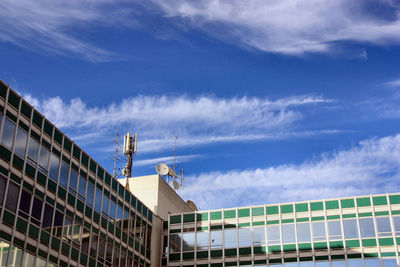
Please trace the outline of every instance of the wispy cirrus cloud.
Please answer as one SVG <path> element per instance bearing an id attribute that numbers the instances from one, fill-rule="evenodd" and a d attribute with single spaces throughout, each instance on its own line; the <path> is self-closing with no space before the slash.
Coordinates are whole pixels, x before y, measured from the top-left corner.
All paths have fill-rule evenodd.
<path id="1" fill-rule="evenodd" d="M 243 1 L 237 0 L 223 0 L 219 1 L 213 0 L 190 1 L 184 0 L 152 0 L 160 8 L 166 17 L 178 23 L 183 23 L 187 29 L 191 27 L 226 41 L 239 43 L 245 46 L 258 49 L 262 51 L 293 55 L 300 55 L 306 53 L 325 53 L 334 51 L 339 47 L 338 42 L 345 41 L 353 41 L 377 45 L 400 44 L 400 6 L 391 1 L 377 1 L 373 2 L 360 0 L 351 1 L 343 0 L 311 0 L 307 1 L 297 0 L 270 1 L 258 0 Z M 379 15 L 375 11 L 377 7 L 386 11 Z"/>
<path id="2" fill-rule="evenodd" d="M 279 139 L 304 137 L 321 134 L 336 134 L 338 130 L 325 129 L 310 131 L 293 129 L 293 123 L 303 120 L 303 110 L 311 106 L 317 108 L 322 105 L 329 105 L 333 100 L 317 96 L 304 95 L 273 100 L 266 98 L 249 97 L 235 98 L 218 98 L 211 96 L 190 97 L 186 96 L 175 97 L 165 96 L 140 96 L 128 98 L 118 103 L 112 103 L 106 106 L 89 106 L 78 97 L 67 102 L 58 97 L 54 97 L 41 100 L 26 96 L 37 108 L 59 127 L 67 131 L 78 140 L 83 142 L 98 141 L 105 138 L 112 139 L 116 132 L 134 131 L 140 134 L 138 147 L 143 152 L 161 151 L 171 147 L 172 136 L 179 135 L 179 147 L 187 147 L 205 144 Z"/>
<path id="3" fill-rule="evenodd" d="M 175 162 L 176 163 L 180 163 L 192 160 L 203 156 L 201 155 L 182 155 L 184 156 L 168 157 L 162 157 L 149 159 L 141 160 L 135 160 L 134 163 L 134 167 L 141 166 L 146 166 L 151 165 L 155 166 L 159 163 L 172 164 Z"/>
<path id="4" fill-rule="evenodd" d="M 209 209 L 225 207 L 266 204 L 270 203 L 338 197 L 367 194 L 393 192 L 400 190 L 400 135 L 383 137 L 379 139 L 375 138 L 362 141 L 355 146 L 347 150 L 343 150 L 328 154 L 324 154 L 315 160 L 296 165 L 285 165 L 245 170 L 234 170 L 226 172 L 213 172 L 185 177 L 185 183 L 184 198 L 194 200 L 197 205 L 203 209 Z"/>

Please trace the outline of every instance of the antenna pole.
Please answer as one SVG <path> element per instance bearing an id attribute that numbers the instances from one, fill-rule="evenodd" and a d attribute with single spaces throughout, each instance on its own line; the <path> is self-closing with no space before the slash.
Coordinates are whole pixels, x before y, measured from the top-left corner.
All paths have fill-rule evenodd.
<path id="1" fill-rule="evenodd" d="M 114 165 L 113 170 L 113 176 L 115 179 L 116 175 L 116 165 L 118 149 L 118 143 L 119 135 L 117 132 L 116 136 L 116 140 L 115 141 L 116 145 L 115 150 Z"/>
<path id="2" fill-rule="evenodd" d="M 133 155 L 136 154 L 137 147 L 137 143 L 138 135 L 136 134 L 132 137 L 129 132 L 128 134 L 124 136 L 124 146 L 123 151 L 125 156 L 127 156 L 127 164 L 124 168 L 124 170 L 123 174 L 128 178 L 130 178 L 132 173 L 132 165 Z"/>

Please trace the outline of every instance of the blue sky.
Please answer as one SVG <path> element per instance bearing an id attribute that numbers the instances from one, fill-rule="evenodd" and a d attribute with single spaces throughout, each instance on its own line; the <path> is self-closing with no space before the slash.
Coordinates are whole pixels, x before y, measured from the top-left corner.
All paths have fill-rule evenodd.
<path id="1" fill-rule="evenodd" d="M 400 6 L 396 0 L 333 0 L 231 1 L 203 0 L 199 1 L 167 0 L 136 1 L 125 0 L 13 1 L 5 0 L 0 3 L 3 14 L 0 19 L 0 78 L 21 94 L 109 171 L 112 172 L 115 134 L 139 133 L 138 153 L 135 158 L 133 176 L 155 174 L 155 165 L 160 162 L 173 163 L 174 136 L 177 135 L 177 162 L 185 171 L 184 198 L 194 200 L 201 209 L 219 208 L 377 193 L 398 192 L 400 187 Z M 125 161 L 119 160 L 118 166 L 123 167 Z"/>

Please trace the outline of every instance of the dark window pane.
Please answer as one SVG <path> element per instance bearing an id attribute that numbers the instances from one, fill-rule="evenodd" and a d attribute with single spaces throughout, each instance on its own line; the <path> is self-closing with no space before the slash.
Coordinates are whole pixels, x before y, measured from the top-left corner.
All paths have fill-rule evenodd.
<path id="1" fill-rule="evenodd" d="M 15 124 L 6 118 L 5 118 L 3 130 L 2 139 L 1 143 L 11 149 L 13 144 L 14 135 L 15 129 Z"/>
<path id="2" fill-rule="evenodd" d="M 21 198 L 19 208 L 19 210 L 25 212 L 23 213 L 29 214 L 31 200 L 32 196 L 31 193 L 29 193 L 23 190 L 21 193 Z"/>
<path id="3" fill-rule="evenodd" d="M 106 214 L 108 214 L 109 198 L 106 196 L 104 196 L 103 199 L 103 204 L 102 211 Z"/>
<path id="4" fill-rule="evenodd" d="M 115 214 L 116 204 L 112 199 L 110 202 L 110 207 L 109 216 L 113 219 L 115 218 Z"/>
<path id="5" fill-rule="evenodd" d="M 59 182 L 61 186 L 67 187 L 68 178 L 69 172 L 69 165 L 65 162 L 62 159 L 61 163 L 60 180 Z"/>
<path id="6" fill-rule="evenodd" d="M 41 147 L 39 157 L 39 162 L 38 162 L 40 166 L 47 170 L 48 168 L 48 162 L 50 153 L 48 149 L 43 145 L 41 145 Z"/>
<path id="7" fill-rule="evenodd" d="M 28 152 L 28 157 L 34 161 L 36 162 L 37 161 L 37 157 L 39 149 L 39 144 L 35 139 L 31 138 L 29 139 Z"/>
<path id="8" fill-rule="evenodd" d="M 5 191 L 6 179 L 3 175 L 0 175 L 0 205 L 4 204 L 3 203 L 4 195 Z"/>
<path id="9" fill-rule="evenodd" d="M 87 194 L 86 199 L 87 201 L 86 200 L 87 205 L 91 206 L 92 208 L 93 204 L 94 190 L 94 186 L 90 183 L 91 182 L 87 183 Z"/>
<path id="10" fill-rule="evenodd" d="M 59 163 L 60 159 L 53 154 L 51 154 L 50 157 L 50 170 L 49 175 L 51 179 L 57 182 L 59 166 Z"/>
<path id="11" fill-rule="evenodd" d="M 26 133 L 26 132 L 19 128 L 18 128 L 15 142 L 15 146 L 14 150 L 16 154 L 24 158 L 26 146 L 28 137 Z"/>
<path id="12" fill-rule="evenodd" d="M 15 212 L 17 208 L 17 204 L 19 192 L 19 186 L 11 182 L 9 184 L 8 190 L 6 203 L 5 207 L 10 210 L 14 212 Z"/>
<path id="13" fill-rule="evenodd" d="M 31 215 L 36 219 L 40 221 L 41 217 L 43 201 L 35 197 L 34 198 L 33 205 Z"/>
<path id="14" fill-rule="evenodd" d="M 51 227 L 52 223 L 52 219 L 53 213 L 54 208 L 48 204 L 46 203 L 44 211 L 43 220 L 43 228 L 46 228 Z"/>

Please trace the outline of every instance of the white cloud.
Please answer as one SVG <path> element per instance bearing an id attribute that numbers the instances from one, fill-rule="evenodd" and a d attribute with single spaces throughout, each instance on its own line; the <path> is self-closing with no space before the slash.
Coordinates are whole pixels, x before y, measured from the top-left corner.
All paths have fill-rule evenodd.
<path id="1" fill-rule="evenodd" d="M 377 7 L 368 6 L 368 1 L 358 0 L 354 1 L 340 0 L 286 0 L 276 1 L 254 0 L 245 1 L 237 0 L 202 0 L 198 1 L 176 0 L 152 0 L 160 8 L 166 17 L 181 23 L 187 27 L 192 27 L 232 43 L 237 43 L 264 51 L 278 53 L 296 55 L 311 52 L 326 52 L 334 50 L 336 43 L 342 41 L 355 41 L 377 45 L 396 44 L 400 43 L 400 6 L 381 1 L 374 4 L 387 9 L 387 17 L 378 17 L 371 12 Z"/>
<path id="2" fill-rule="evenodd" d="M 40 100 L 29 97 L 38 110 L 42 112 L 51 121 L 76 139 L 89 143 L 108 136 L 111 141 L 117 132 L 124 133 L 128 131 L 139 133 L 139 150 L 143 152 L 158 151 L 172 147 L 173 136 L 179 135 L 179 147 L 214 143 L 248 141 L 312 136 L 318 134 L 328 134 L 337 133 L 337 130 L 308 131 L 299 132 L 292 128 L 294 122 L 300 121 L 303 115 L 302 109 L 311 106 L 315 107 L 328 104 L 333 101 L 322 97 L 308 95 L 271 100 L 266 98 L 249 97 L 235 98 L 218 98 L 210 96 L 204 96 L 192 98 L 185 96 L 176 97 L 162 96 L 139 96 L 126 99 L 119 103 L 114 103 L 101 107 L 90 107 L 79 98 L 75 98 L 67 102 L 58 97 L 49 98 Z"/>
<path id="3" fill-rule="evenodd" d="M 395 87 L 400 87 L 400 79 L 398 79 L 396 80 L 390 81 L 385 83 L 384 85 L 388 86 L 389 87 L 393 87 L 397 88 Z"/>
<path id="4" fill-rule="evenodd" d="M 174 156 L 168 157 L 162 157 L 149 159 L 141 160 L 136 160 L 133 162 L 134 166 L 145 166 L 152 165 L 156 166 L 159 163 L 164 163 L 170 165 L 174 163 L 174 160 L 176 163 L 180 163 L 189 161 L 197 158 L 202 157 L 202 155 L 186 155 L 182 156 L 176 156 L 176 158 L 172 157 Z"/>
<path id="5" fill-rule="evenodd" d="M 206 173 L 185 177 L 185 183 L 184 198 L 193 199 L 197 205 L 203 209 L 207 209 L 237 206 L 285 202 L 357 195 L 392 192 L 400 190 L 400 135 L 390 136 L 379 139 L 371 139 L 363 141 L 350 149 L 322 155 L 319 159 L 297 165 L 285 165 L 247 170 L 234 170 L 226 172 L 218 172 Z"/>

